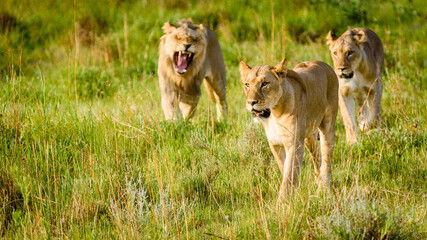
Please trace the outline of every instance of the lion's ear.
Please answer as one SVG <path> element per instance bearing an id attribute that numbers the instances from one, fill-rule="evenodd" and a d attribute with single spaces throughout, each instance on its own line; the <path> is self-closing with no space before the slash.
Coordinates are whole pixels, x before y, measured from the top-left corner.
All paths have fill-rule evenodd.
<path id="1" fill-rule="evenodd" d="M 275 66 L 274 65 L 273 71 L 277 74 L 279 78 L 283 79 L 286 75 L 287 71 L 287 60 L 285 57 L 280 63 Z"/>
<path id="2" fill-rule="evenodd" d="M 199 34 L 200 33 L 205 34 L 206 32 L 206 30 L 203 24 L 200 24 L 198 27 Z"/>
<path id="3" fill-rule="evenodd" d="M 359 44 L 363 43 L 368 41 L 368 39 L 365 32 L 363 31 L 358 31 L 360 32 L 355 32 L 355 35 L 353 36 L 354 38 L 357 42 Z"/>
<path id="4" fill-rule="evenodd" d="M 165 23 L 162 28 L 165 34 L 169 34 L 175 30 L 177 28 L 173 25 L 172 25 L 169 21 Z"/>
<path id="5" fill-rule="evenodd" d="M 326 43 L 327 45 L 331 45 L 337 38 L 337 37 L 333 31 L 331 29 L 328 33 L 327 38 L 326 36 L 327 41 Z"/>
<path id="6" fill-rule="evenodd" d="M 239 66 L 239 70 L 241 75 L 242 82 L 246 77 L 246 76 L 251 69 L 252 68 L 248 66 L 245 62 L 241 61 Z"/>

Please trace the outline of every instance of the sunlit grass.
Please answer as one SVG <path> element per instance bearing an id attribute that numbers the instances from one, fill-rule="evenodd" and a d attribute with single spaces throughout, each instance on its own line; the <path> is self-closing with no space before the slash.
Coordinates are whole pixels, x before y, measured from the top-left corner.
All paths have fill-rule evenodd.
<path id="1" fill-rule="evenodd" d="M 0 236 L 7 239 L 86 238 L 216 239 L 304 239 L 426 239 L 427 139 L 425 124 L 427 103 L 425 60 L 427 56 L 424 41 L 427 32 L 423 24 L 425 13 L 422 1 L 377 2 L 341 1 L 223 1 L 215 2 L 177 1 L 99 2 L 78 0 L 74 11 L 72 1 L 48 1 L 41 3 L 26 1 L 6 1 L 0 8 L 16 18 L 15 28 L 0 34 Z M 362 135 L 359 143 L 352 147 L 346 144 L 342 118 L 338 116 L 331 192 L 320 192 L 314 182 L 314 170 L 310 161 L 304 161 L 298 190 L 281 204 L 276 201 L 281 176 L 268 146 L 262 126 L 254 123 L 244 107 L 244 93 L 239 79 L 238 62 L 244 59 L 249 65 L 274 64 L 287 56 L 290 68 L 303 60 L 320 60 L 332 64 L 324 39 L 329 28 L 342 33 L 348 27 L 365 26 L 376 31 L 383 41 L 385 50 L 384 91 L 382 105 L 382 128 Z M 199 116 L 190 122 L 182 121 L 166 122 L 161 111 L 157 75 L 158 45 L 162 24 L 169 20 L 173 22 L 185 16 L 214 28 L 219 38 L 227 68 L 227 98 L 229 105 L 229 119 L 225 122 L 215 122 L 215 108 L 204 91 L 199 106 Z M 74 28 L 74 14 L 78 23 L 92 28 Z"/>

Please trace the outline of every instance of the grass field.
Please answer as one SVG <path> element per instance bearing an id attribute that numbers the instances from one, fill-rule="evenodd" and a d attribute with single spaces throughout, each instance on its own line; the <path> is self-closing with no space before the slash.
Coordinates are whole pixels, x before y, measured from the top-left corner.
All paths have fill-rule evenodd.
<path id="1" fill-rule="evenodd" d="M 0 6 L 0 215 L 0 238 L 9 239 L 243 239 L 427 239 L 427 97 L 427 6 L 423 0 L 393 1 L 354 0 L 264 1 L 247 0 L 229 1 L 144 0 L 138 1 L 105 0 L 70 1 L 3 0 Z M 282 203 L 276 203 L 281 177 L 261 125 L 253 123 L 249 112 L 245 108 L 245 98 L 237 65 L 242 59 L 250 65 L 275 64 L 286 56 L 291 67 L 305 60 L 319 60 L 333 64 L 324 38 L 331 28 L 340 34 L 349 27 L 367 27 L 376 32 L 383 41 L 385 54 L 385 69 L 383 73 L 382 128 L 360 136 L 360 142 L 353 147 L 346 144 L 342 117 L 338 114 L 331 191 L 327 193 L 318 192 L 314 180 L 314 168 L 305 155 L 298 191 Z M 163 23 L 170 20 L 174 22 L 187 16 L 214 29 L 222 47 L 227 69 L 227 95 L 229 106 L 229 119 L 224 122 L 215 122 L 215 108 L 204 90 L 199 105 L 199 116 L 192 121 L 165 122 L 160 106 L 160 95 L 157 77 L 158 44 Z"/>

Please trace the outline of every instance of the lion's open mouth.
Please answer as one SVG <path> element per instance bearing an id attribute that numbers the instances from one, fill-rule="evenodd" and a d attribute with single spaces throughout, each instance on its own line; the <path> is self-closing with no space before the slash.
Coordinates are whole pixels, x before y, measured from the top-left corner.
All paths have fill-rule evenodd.
<path id="1" fill-rule="evenodd" d="M 188 71 L 187 70 L 187 69 L 190 65 L 193 59 L 195 53 L 189 52 L 184 51 L 174 52 L 174 61 L 175 69 L 179 74 L 183 74 Z"/>
<path id="2" fill-rule="evenodd" d="M 338 76 L 341 78 L 352 78 L 354 74 L 353 70 L 351 73 L 347 74 L 342 73 Z"/>
<path id="3" fill-rule="evenodd" d="M 258 110 L 252 109 L 251 111 L 252 115 L 254 118 L 257 117 L 267 118 L 269 117 L 271 113 L 270 109 Z"/>

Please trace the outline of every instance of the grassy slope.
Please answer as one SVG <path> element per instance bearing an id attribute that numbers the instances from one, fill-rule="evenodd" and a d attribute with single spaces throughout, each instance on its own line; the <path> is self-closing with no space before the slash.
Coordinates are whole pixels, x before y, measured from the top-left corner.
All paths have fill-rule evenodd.
<path id="1" fill-rule="evenodd" d="M 364 2 L 362 6 L 358 1 L 289 1 L 284 3 L 263 1 L 220 1 L 200 3 L 181 0 L 169 1 L 104 2 L 78 1 L 74 12 L 72 1 L 6 1 L 0 8 L 18 19 L 15 29 L 0 36 L 0 235 L 8 239 L 61 237 L 80 238 L 211 238 L 222 237 L 231 239 L 262 238 L 380 239 L 385 238 L 426 239 L 427 150 L 426 117 L 427 99 L 426 60 L 426 8 L 422 1 Z M 261 126 L 253 123 L 249 114 L 244 108 L 244 93 L 239 79 L 238 62 L 245 59 L 250 65 L 278 63 L 285 55 L 292 66 L 304 60 L 321 60 L 332 63 L 324 38 L 330 28 L 342 33 L 347 27 L 366 26 L 378 33 L 384 44 L 386 57 L 382 108 L 383 128 L 362 136 L 359 144 L 352 148 L 344 143 L 345 134 L 342 119 L 338 115 L 337 136 L 333 167 L 333 184 L 331 194 L 317 193 L 311 163 L 304 161 L 298 191 L 284 203 L 276 205 L 280 176 Z M 216 29 L 227 65 L 229 118 L 225 123 L 214 123 L 214 107 L 204 92 L 200 104 L 200 114 L 192 123 L 163 121 L 156 75 L 158 43 L 162 24 L 169 20 L 175 21 L 185 16 Z M 97 34 L 96 42 L 74 47 L 74 21 L 90 23 Z M 297 32 L 322 34 L 315 42 L 299 43 L 294 39 Z"/>

